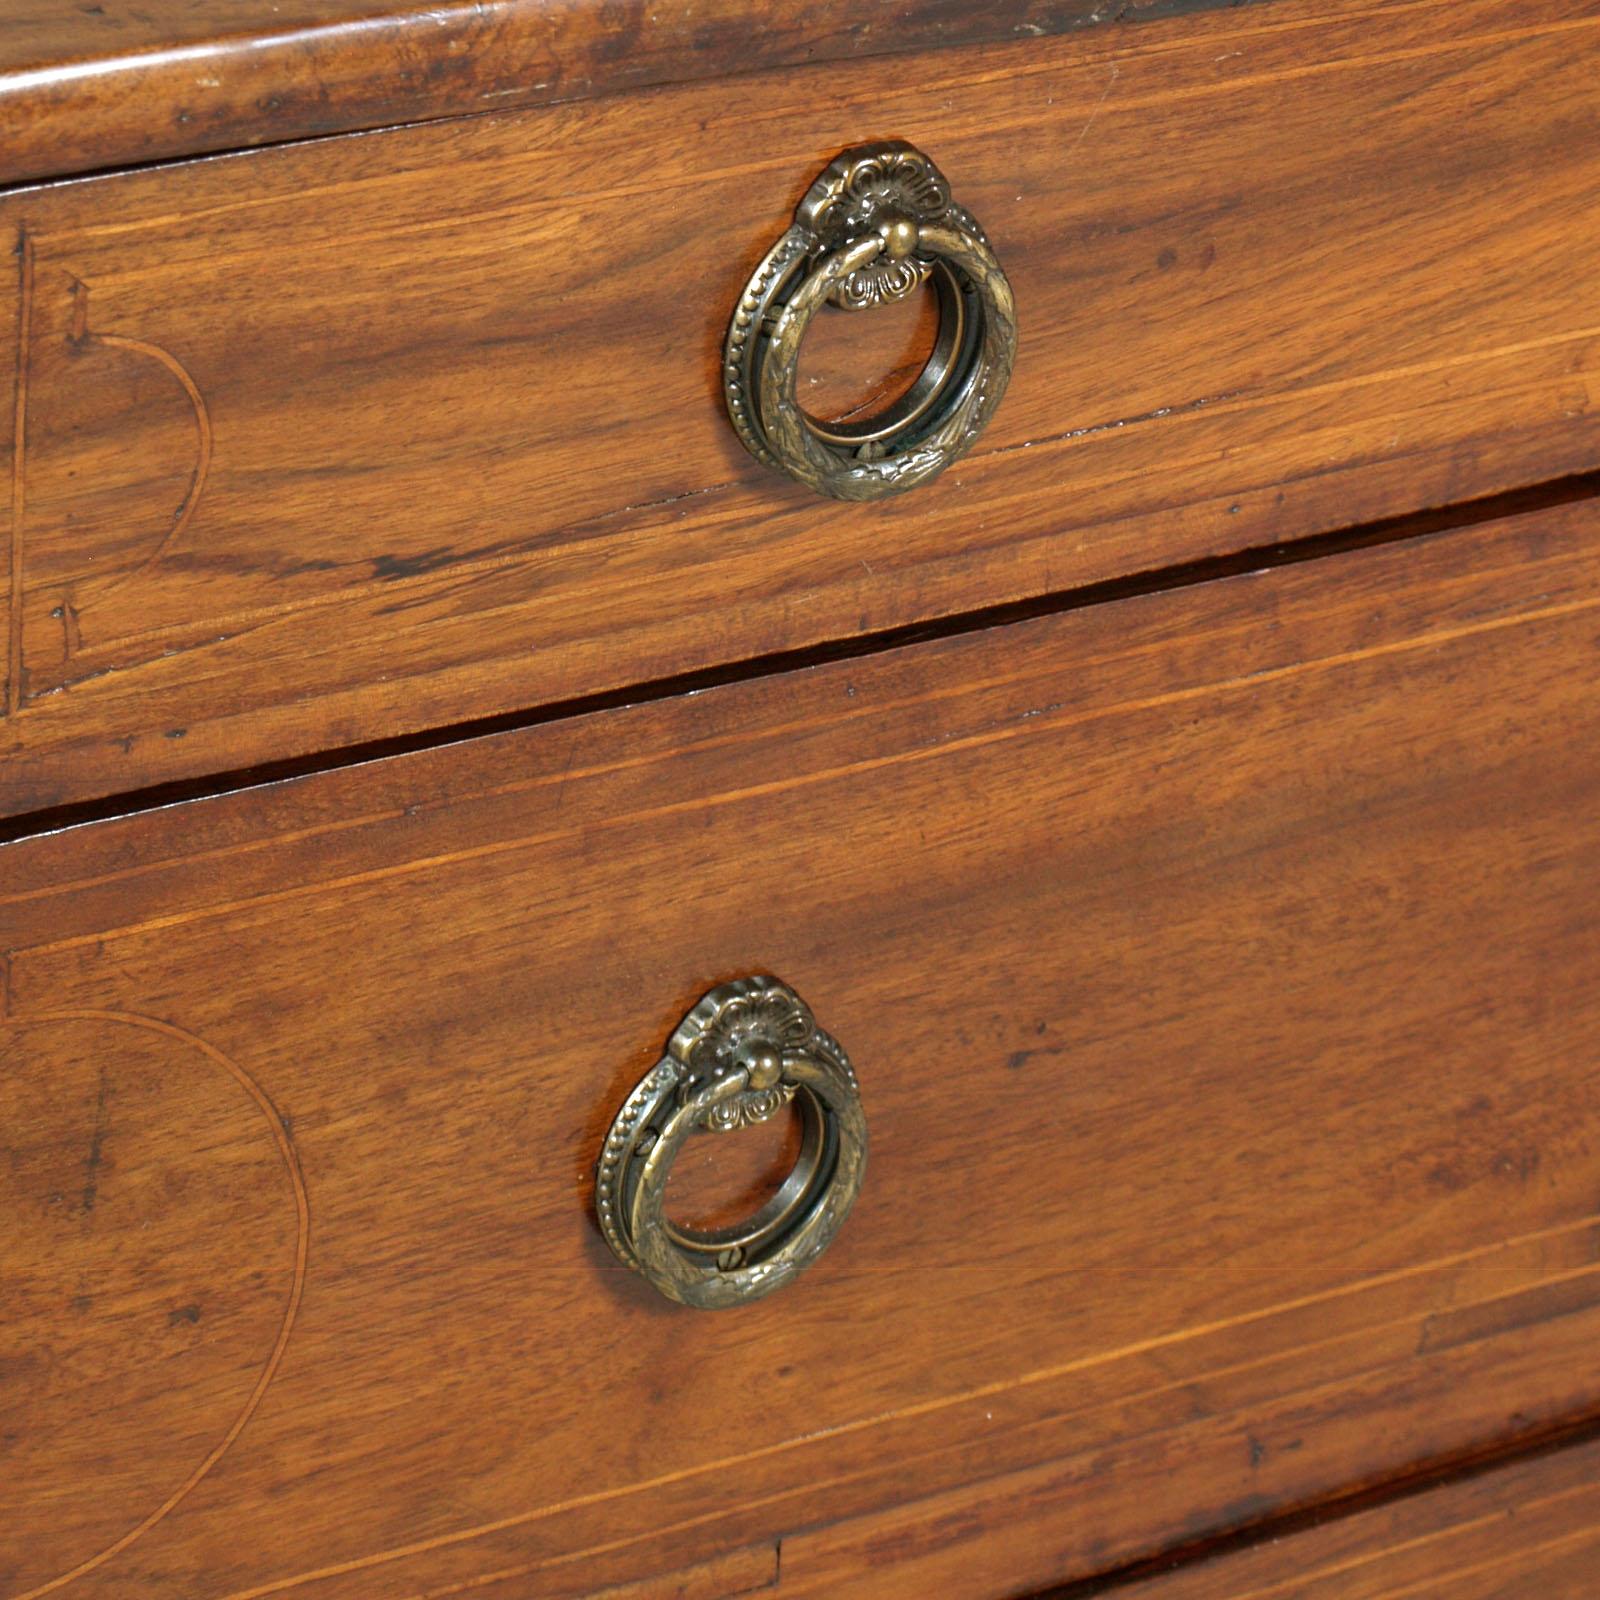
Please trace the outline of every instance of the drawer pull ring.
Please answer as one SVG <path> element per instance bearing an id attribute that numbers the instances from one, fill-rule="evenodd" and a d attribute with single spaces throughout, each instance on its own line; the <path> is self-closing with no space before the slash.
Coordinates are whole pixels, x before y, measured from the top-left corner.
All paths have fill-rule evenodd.
<path id="1" fill-rule="evenodd" d="M 666 1054 L 631 1092 L 608 1131 L 596 1174 L 596 1207 L 604 1234 L 613 1252 L 670 1299 L 698 1308 L 724 1308 L 758 1299 L 787 1283 L 826 1249 L 849 1212 L 861 1184 L 867 1153 L 866 1127 L 853 1068 L 839 1044 L 816 1025 L 809 1009 L 792 988 L 764 975 L 722 984 L 707 993 L 672 1034 Z M 802 1116 L 802 1145 L 795 1168 L 766 1206 L 738 1226 L 694 1231 L 671 1222 L 665 1212 L 666 1185 L 673 1161 L 686 1140 L 697 1133 L 727 1133 L 770 1118 L 793 1100 Z"/>
<path id="2" fill-rule="evenodd" d="M 723 374 L 725 400 L 739 437 L 757 459 L 832 498 L 861 501 L 903 492 L 931 479 L 970 449 L 1001 401 L 1012 371 L 1017 340 L 1013 297 L 1008 281 L 975 217 L 953 201 L 946 178 L 925 154 L 898 140 L 848 150 L 829 165 L 801 201 L 793 224 L 763 260 L 741 296 L 726 337 Z M 820 421 L 804 412 L 797 397 L 799 351 L 809 322 L 825 301 L 854 312 L 908 297 L 930 281 L 937 295 L 940 321 L 935 347 L 920 375 L 901 398 L 878 415 L 856 423 Z"/>

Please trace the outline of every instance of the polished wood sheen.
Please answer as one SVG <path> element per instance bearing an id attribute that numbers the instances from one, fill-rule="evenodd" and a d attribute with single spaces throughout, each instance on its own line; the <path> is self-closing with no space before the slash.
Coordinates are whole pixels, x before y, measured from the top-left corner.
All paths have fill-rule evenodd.
<path id="1" fill-rule="evenodd" d="M 19 240 L 13 290 L 0 297 L 0 346 L 15 354 L 16 398 L 7 447 L 9 604 L 0 809 L 11 814 L 555 702 L 1466 499 L 1595 467 L 1600 262 L 1589 225 L 1600 182 L 1600 0 L 1391 4 L 1301 0 L 1111 30 L 767 76 L 348 139 L 19 194 L 0 204 L 0 225 Z M 873 507 L 830 504 L 752 461 L 728 424 L 718 382 L 722 335 L 741 288 L 817 169 L 845 145 L 888 129 L 928 150 L 984 224 L 1015 288 L 1021 344 L 1011 390 L 976 451 L 933 485 Z"/>
<path id="2" fill-rule="evenodd" d="M 1600 1589 L 1600 1445 L 1591 1442 L 1331 1521 L 1324 1526 L 1197 1563 L 1192 1567 L 1116 1589 L 1117 1600 L 1434 1600 L 1591 1600 Z"/>
<path id="3" fill-rule="evenodd" d="M 1045 36 L 1083 27 L 1182 15 L 1262 0 L 934 0 L 900 0 L 887 17 L 879 0 L 450 0 L 428 5 L 374 0 L 0 0 L 0 183 L 461 114 L 568 100 L 656 84 L 953 45 Z"/>
<path id="4" fill-rule="evenodd" d="M 1007 1596 L 1112 1571 L 1165 1550 L 1566 1424 L 1600 1408 L 1600 1234 L 1592 1131 L 1600 1108 L 1600 701 L 1600 509 L 1593 502 L 636 706 L 55 834 L 0 850 L 0 945 L 5 951 L 0 1196 L 8 1302 L 0 1327 L 0 1595 L 162 1600 L 526 1599 L 654 1580 L 641 1594 L 759 1590 L 831 1600 Z M 677 1309 L 612 1260 L 589 1212 L 593 1165 L 608 1121 L 688 1005 L 712 983 L 753 970 L 781 973 L 824 1015 L 857 1064 L 874 1150 L 862 1198 L 829 1254 L 782 1294 L 726 1314 Z"/>

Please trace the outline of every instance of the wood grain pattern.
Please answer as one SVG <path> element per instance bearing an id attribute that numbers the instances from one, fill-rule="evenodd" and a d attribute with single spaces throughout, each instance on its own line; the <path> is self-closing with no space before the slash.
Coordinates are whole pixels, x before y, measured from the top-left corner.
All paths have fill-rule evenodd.
<path id="1" fill-rule="evenodd" d="M 116 0 L 66 6 L 46 0 L 0 0 L 0 183 L 470 113 L 569 100 L 657 84 L 948 46 L 1051 35 L 1083 27 L 1181 15 L 1261 0 L 918 0 L 900 0 L 888 18 L 876 0 L 466 0 L 421 5 L 385 0 Z"/>
<path id="2" fill-rule="evenodd" d="M 740 1550 L 688 1569 L 616 1585 L 595 1592 L 588 1600 L 733 1600 L 737 1597 L 776 1590 L 779 1573 L 779 1552 L 775 1545 Z M 494 1583 L 482 1589 L 475 1585 L 470 1593 L 485 1600 L 527 1600 L 527 1578 L 513 1576 L 497 1591 Z"/>
<path id="3" fill-rule="evenodd" d="M 1453 1600 L 1588 1600 L 1600 1589 L 1600 1445 L 1589 1443 L 1356 1514 L 1315 1529 L 1116 1590 L 1119 1600 L 1426 1600 L 1447 1594 Z"/>
<path id="4" fill-rule="evenodd" d="M 781 1544 L 780 1595 L 997 1596 L 1095 1573 L 1600 1408 L 1600 1236 L 1594 1142 L 1600 1038 L 1600 703 L 1600 507 L 1593 503 L 615 711 L 30 840 L 0 852 L 5 1054 L 35 1110 L 0 1121 L 13 1150 L 0 1227 L 54 1232 L 1 1336 L 5 1363 L 52 1351 L 34 1381 L 0 1387 L 0 1448 L 60 1452 L 25 1474 L 0 1468 L 0 1595 L 197 1600 L 410 1600 L 478 1592 L 563 1597 L 683 1570 Z M 592 1164 L 607 1122 L 686 1007 L 709 983 L 758 969 L 795 983 L 856 1059 L 874 1140 L 868 1186 L 833 1250 L 796 1287 L 734 1314 L 686 1313 L 613 1263 L 588 1214 Z M 209 1140 L 176 1108 L 166 1128 L 119 1091 L 97 1112 L 72 1030 L 110 1016 L 233 1064 L 274 1108 L 305 1186 L 308 1245 L 298 1291 L 281 1276 L 295 1227 L 282 1178 L 238 1088 Z M 207 1157 L 185 1203 L 220 1208 L 191 1258 L 142 1285 L 117 1276 L 138 1224 L 198 1149 Z M 227 1434 L 239 1406 L 296 1291 L 293 1333 L 245 1427 Z M 129 1341 L 114 1384 L 96 1377 L 108 1327 Z M 105 1471 L 110 1487 L 91 1504 L 57 1491 Z M 161 1443 L 146 1475 L 130 1472 L 142 1432 Z M 94 1173 L 94 1210 L 56 1204 Z M 249 1360 L 224 1334 L 250 1327 Z"/>
<path id="5" fill-rule="evenodd" d="M 1534 483 L 1600 465 L 1592 392 L 1600 354 L 1600 265 L 1587 226 L 1600 185 L 1600 0 L 1535 0 L 1510 23 L 1499 4 L 1294 2 L 1208 18 L 775 76 L 287 149 L 12 197 L 0 222 L 23 237 L 15 295 L 3 297 L 20 375 L 11 460 L 9 659 L 0 810 L 9 814 L 553 702 Z M 807 181 L 833 151 L 887 127 L 920 142 L 944 164 L 1009 263 L 1023 346 L 1007 401 L 977 453 L 928 489 L 868 508 L 826 503 L 747 458 L 724 415 L 716 375 L 727 310 Z"/>

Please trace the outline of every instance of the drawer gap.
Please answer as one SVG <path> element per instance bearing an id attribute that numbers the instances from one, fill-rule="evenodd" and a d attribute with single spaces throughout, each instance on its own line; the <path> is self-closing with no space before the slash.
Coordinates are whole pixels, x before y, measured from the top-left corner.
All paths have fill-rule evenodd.
<path id="1" fill-rule="evenodd" d="M 1027 1600 L 1101 1600 L 1161 1577 L 1172 1577 L 1208 1562 L 1220 1561 L 1262 1544 L 1282 1541 L 1380 1508 L 1396 1505 L 1593 1445 L 1600 1444 L 1600 1415 L 1590 1415 L 1511 1440 L 1502 1440 L 1447 1462 L 1432 1462 L 1399 1477 L 1330 1497 L 1265 1520 L 1169 1549 L 1105 1573 L 1033 1593 Z"/>
<path id="2" fill-rule="evenodd" d="M 1539 512 L 1600 496 L 1599 471 L 1567 476 L 1538 485 L 1353 526 L 1330 533 L 1257 547 L 965 612 L 958 615 L 757 656 L 596 693 L 288 758 L 0 818 L 0 845 L 75 826 L 268 785 L 621 707 L 653 703 L 726 685 L 795 672 L 838 661 L 868 658 L 907 646 L 958 638 L 1021 622 L 1321 560 L 1356 551 L 1449 534 L 1497 520 Z"/>

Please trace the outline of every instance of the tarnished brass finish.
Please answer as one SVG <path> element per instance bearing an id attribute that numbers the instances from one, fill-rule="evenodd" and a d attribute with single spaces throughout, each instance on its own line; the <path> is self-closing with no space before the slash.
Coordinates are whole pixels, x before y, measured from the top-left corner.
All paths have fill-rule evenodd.
<path id="1" fill-rule="evenodd" d="M 730 415 L 744 444 L 758 459 L 832 498 L 865 500 L 905 491 L 936 476 L 971 447 L 1005 394 L 1015 358 L 1017 336 L 1012 290 L 975 217 L 953 201 L 947 181 L 928 156 L 898 140 L 848 150 L 829 165 L 801 201 L 795 222 L 764 259 L 739 299 L 725 345 L 724 392 Z M 933 353 L 913 386 L 884 412 L 859 423 L 828 423 L 807 415 L 797 399 L 798 353 L 810 320 L 825 302 L 855 312 L 903 299 L 931 281 L 939 299 L 940 329 Z"/>
<path id="2" fill-rule="evenodd" d="M 630 1093 L 608 1132 L 596 1173 L 596 1207 L 602 1230 L 615 1255 L 674 1301 L 701 1308 L 721 1308 L 759 1299 L 789 1281 L 827 1248 L 849 1211 L 861 1184 L 867 1153 L 867 1134 L 853 1069 L 840 1045 L 818 1027 L 804 1001 L 781 981 L 765 976 L 732 981 L 708 992 L 673 1033 L 663 1058 Z M 793 1100 L 803 1116 L 802 1148 L 794 1169 L 773 1198 L 753 1216 L 733 1228 L 699 1231 L 676 1226 L 665 1215 L 665 1191 L 672 1162 L 687 1139 L 699 1133 L 726 1133 L 769 1119 Z"/>

